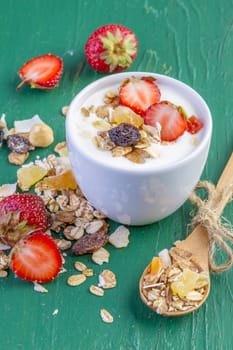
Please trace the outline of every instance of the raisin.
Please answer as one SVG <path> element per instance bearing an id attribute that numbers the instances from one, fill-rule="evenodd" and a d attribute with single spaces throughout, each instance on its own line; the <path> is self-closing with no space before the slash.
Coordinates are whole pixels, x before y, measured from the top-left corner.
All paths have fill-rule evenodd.
<path id="1" fill-rule="evenodd" d="M 105 234 L 100 232 L 99 232 L 91 234 L 87 234 L 78 239 L 74 244 L 72 248 L 72 252 L 76 255 L 80 255 L 94 252 L 103 246 L 108 242 L 108 235 Z"/>
<path id="2" fill-rule="evenodd" d="M 15 134 L 11 135 L 8 135 L 7 140 L 7 145 L 9 149 L 13 152 L 22 154 L 27 152 L 33 148 L 30 143 L 28 139 L 22 136 Z"/>
<path id="3" fill-rule="evenodd" d="M 112 141 L 113 142 L 118 146 L 126 147 L 135 145 L 140 139 L 141 137 L 140 133 L 137 127 L 131 124 L 127 123 L 122 123 L 108 131 L 109 136 Z"/>

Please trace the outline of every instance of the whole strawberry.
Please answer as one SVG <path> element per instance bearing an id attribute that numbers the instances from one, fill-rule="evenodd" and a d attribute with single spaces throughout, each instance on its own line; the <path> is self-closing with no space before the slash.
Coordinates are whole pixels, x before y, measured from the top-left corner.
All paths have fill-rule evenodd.
<path id="1" fill-rule="evenodd" d="M 131 30 L 126 27 L 122 25 L 116 24 L 109 24 L 101 27 L 95 30 L 90 36 L 87 41 L 85 45 L 85 53 L 87 61 L 94 70 L 104 73 L 109 73 L 118 72 L 129 68 L 135 59 L 137 54 L 138 46 L 138 42 L 135 34 Z"/>
<path id="2" fill-rule="evenodd" d="M 22 81 L 16 88 L 18 90 L 22 88 L 26 84 L 30 84 L 31 88 L 46 89 L 51 89 L 58 85 L 60 79 L 63 71 L 63 62 L 61 58 L 53 54 L 48 54 L 38 56 L 31 59 L 22 65 L 18 73 Z"/>
<path id="3" fill-rule="evenodd" d="M 17 241 L 26 233 L 36 228 L 40 228 L 45 232 L 47 228 L 48 224 L 48 217 L 46 209 L 43 200 L 39 196 L 32 194 L 14 194 L 4 198 L 0 202 L 0 240 L 4 243 L 10 246 L 14 246 Z"/>

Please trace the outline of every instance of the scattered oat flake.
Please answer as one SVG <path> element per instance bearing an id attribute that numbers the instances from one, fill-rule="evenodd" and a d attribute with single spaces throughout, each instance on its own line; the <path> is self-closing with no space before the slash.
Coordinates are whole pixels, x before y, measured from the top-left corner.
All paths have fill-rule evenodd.
<path id="1" fill-rule="evenodd" d="M 67 284 L 70 286 L 78 286 L 85 282 L 86 280 L 86 276 L 83 274 L 78 274 L 74 275 L 71 275 L 67 280 Z"/>
<path id="2" fill-rule="evenodd" d="M 74 265 L 75 269 L 81 272 L 82 272 L 87 269 L 87 266 L 83 263 L 79 261 L 75 261 Z"/>
<path id="3" fill-rule="evenodd" d="M 101 288 L 97 286 L 93 285 L 92 284 L 89 288 L 89 291 L 93 294 L 97 296 L 104 296 L 104 290 Z"/>
<path id="4" fill-rule="evenodd" d="M 34 290 L 37 292 L 43 293 L 47 293 L 48 291 L 45 287 L 40 284 L 36 282 L 34 282 Z"/>
<path id="5" fill-rule="evenodd" d="M 8 271 L 4 270 L 0 270 L 0 278 L 4 278 L 8 276 Z"/>
<path id="6" fill-rule="evenodd" d="M 101 309 L 100 311 L 100 315 L 103 321 L 103 322 L 108 323 L 112 323 L 113 321 L 114 320 L 112 315 L 105 309 Z"/>
<path id="7" fill-rule="evenodd" d="M 21 153 L 11 152 L 10 154 L 9 152 L 8 159 L 9 163 L 17 165 L 23 165 L 26 160 L 27 160 L 29 156 L 29 152 Z"/>
<path id="8" fill-rule="evenodd" d="M 96 264 L 101 265 L 104 263 L 108 263 L 109 261 L 110 253 L 104 248 L 102 247 L 96 251 L 92 254 L 92 259 Z"/>
<path id="9" fill-rule="evenodd" d="M 125 226 L 121 225 L 109 236 L 109 241 L 114 247 L 119 248 L 127 247 L 129 243 L 129 238 L 130 232 Z"/>
<path id="10" fill-rule="evenodd" d="M 111 271 L 107 269 L 106 270 L 102 270 L 104 271 L 99 275 L 99 282 L 98 286 L 101 287 L 103 287 L 105 289 L 115 288 L 117 283 L 115 274 Z"/>
<path id="11" fill-rule="evenodd" d="M 0 187 L 0 197 L 4 197 L 14 194 L 16 191 L 17 183 L 12 183 L 14 184 L 5 184 L 1 186 Z"/>

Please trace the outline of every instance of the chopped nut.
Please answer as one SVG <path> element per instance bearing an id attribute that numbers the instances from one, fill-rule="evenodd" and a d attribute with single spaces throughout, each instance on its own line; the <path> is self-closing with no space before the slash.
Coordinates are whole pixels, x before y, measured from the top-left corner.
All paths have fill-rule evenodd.
<path id="1" fill-rule="evenodd" d="M 76 275 L 71 275 L 67 280 L 67 284 L 71 286 L 78 286 L 86 281 L 86 276 L 83 274 L 78 274 Z"/>
<path id="2" fill-rule="evenodd" d="M 89 117 L 90 115 L 90 113 L 88 109 L 84 107 L 81 108 L 81 112 L 85 117 Z"/>
<path id="3" fill-rule="evenodd" d="M 47 124 L 41 123 L 37 124 L 35 124 L 31 127 L 29 135 L 29 141 L 31 144 L 32 145 L 36 147 L 48 147 L 54 140 L 54 136 L 52 128 L 50 128 Z"/>

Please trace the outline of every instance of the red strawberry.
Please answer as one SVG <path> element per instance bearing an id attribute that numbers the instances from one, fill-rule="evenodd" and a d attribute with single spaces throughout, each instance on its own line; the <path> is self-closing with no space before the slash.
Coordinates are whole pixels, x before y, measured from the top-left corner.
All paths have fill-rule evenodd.
<path id="1" fill-rule="evenodd" d="M 187 120 L 187 131 L 192 134 L 194 134 L 198 132 L 198 131 L 202 129 L 203 125 L 204 125 L 202 121 L 195 116 L 194 115 L 190 117 Z"/>
<path id="2" fill-rule="evenodd" d="M 132 109 L 136 113 L 144 116 L 149 106 L 155 103 L 159 102 L 161 94 L 159 87 L 156 84 L 153 78 L 149 77 L 145 77 L 139 78 L 134 77 L 125 80 L 122 84 L 119 91 L 120 99 L 120 103 Z"/>
<path id="3" fill-rule="evenodd" d="M 61 269 L 62 265 L 62 258 L 59 250 L 55 242 L 52 237 L 46 234 L 41 230 L 38 230 L 40 231 L 24 235 L 18 243 L 12 248 L 10 256 L 11 258 L 11 263 L 10 265 L 13 272 L 19 277 L 26 280 L 35 282 L 44 283 L 48 282 L 54 279 L 57 275 Z"/>
<path id="4" fill-rule="evenodd" d="M 138 44 L 137 38 L 133 32 L 129 29 L 121 25 L 115 24 L 109 24 L 101 27 L 95 30 L 90 36 L 87 40 L 85 47 L 85 53 L 87 61 L 93 69 L 103 73 L 109 73 L 118 72 L 129 68 L 135 59 L 137 54 Z"/>
<path id="5" fill-rule="evenodd" d="M 48 224 L 48 218 L 46 209 L 42 199 L 38 196 L 33 194 L 14 194 L 4 198 L 0 202 L 0 239 L 5 243 L 11 246 L 13 246 L 25 233 L 30 231 L 34 228 L 39 228 L 46 232 Z"/>
<path id="6" fill-rule="evenodd" d="M 57 86 L 62 74 L 63 70 L 63 62 L 61 58 L 55 55 L 51 54 L 47 54 L 38 56 L 26 62 L 20 69 L 18 73 L 22 81 L 17 87 L 18 91 L 25 84 L 30 84 L 31 88 L 47 89 L 51 89 Z"/>
<path id="7" fill-rule="evenodd" d="M 158 122 L 161 126 L 161 141 L 174 141 L 184 133 L 186 129 L 186 120 L 183 114 L 181 114 L 179 110 L 176 106 L 171 103 L 166 101 L 161 102 L 153 105 L 149 107 L 144 118 L 145 124 L 150 125 L 156 127 Z"/>

